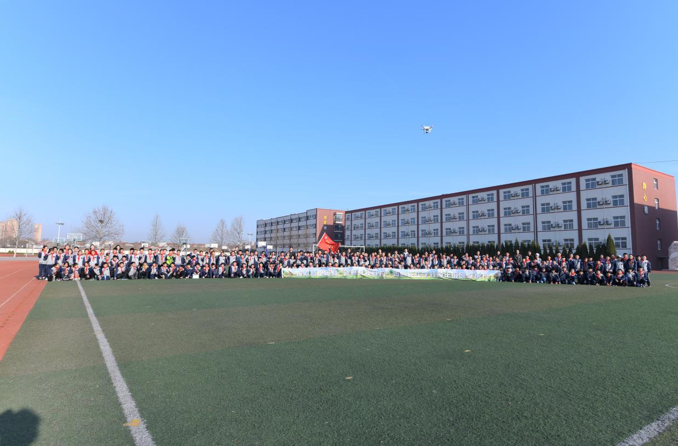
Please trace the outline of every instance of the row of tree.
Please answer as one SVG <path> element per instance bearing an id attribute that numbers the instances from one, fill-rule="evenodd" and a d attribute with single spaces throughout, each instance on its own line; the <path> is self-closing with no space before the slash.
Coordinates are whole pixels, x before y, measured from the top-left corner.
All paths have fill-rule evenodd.
<path id="1" fill-rule="evenodd" d="M 85 214 L 76 232 L 83 233 L 83 243 L 97 242 L 101 244 L 105 241 L 121 241 L 125 231 L 124 225 L 113 210 L 104 204 Z M 242 215 L 232 219 L 230 227 L 223 218 L 218 222 L 211 236 L 210 241 L 220 246 L 244 246 L 245 242 L 244 235 L 244 223 Z M 32 217 L 23 207 L 19 207 L 7 218 L 13 222 L 9 229 L 7 237 L 15 247 L 15 253 L 21 241 L 33 239 L 34 222 Z M 157 246 L 162 242 L 168 242 L 180 245 L 182 241 L 191 238 L 185 225 L 179 223 L 168 239 L 160 215 L 156 214 L 152 219 L 148 235 L 148 241 L 152 246 Z"/>
<path id="2" fill-rule="evenodd" d="M 543 259 L 550 255 L 553 259 L 559 251 L 565 258 L 572 254 L 579 255 L 581 258 L 592 257 L 598 258 L 600 256 L 617 255 L 617 250 L 612 237 L 609 233 L 605 244 L 597 244 L 597 245 L 582 243 L 574 249 L 564 246 L 556 244 L 545 244 L 541 246 L 534 241 L 530 243 L 521 242 L 517 240 L 513 241 L 506 241 L 498 245 L 492 242 L 485 244 L 474 245 L 463 248 L 459 246 L 448 246 L 440 248 L 435 248 L 436 253 L 443 253 L 460 257 L 466 253 L 474 255 L 479 252 L 483 255 L 488 255 L 495 256 L 499 251 L 502 255 L 508 252 L 513 256 L 518 249 L 524 255 L 530 252 L 533 254 L 539 254 Z M 430 253 L 434 248 L 429 246 L 417 248 L 416 247 L 398 247 L 386 246 L 384 247 L 368 247 L 364 250 L 369 254 L 380 250 L 385 253 L 392 253 L 397 250 L 401 252 L 406 248 L 412 254 L 422 254 L 426 252 Z"/>

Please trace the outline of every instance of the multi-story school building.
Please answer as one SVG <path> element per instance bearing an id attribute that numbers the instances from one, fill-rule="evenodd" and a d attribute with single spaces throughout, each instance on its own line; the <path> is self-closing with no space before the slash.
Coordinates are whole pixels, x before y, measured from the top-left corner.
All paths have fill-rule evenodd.
<path id="1" fill-rule="evenodd" d="M 634 164 L 623 164 L 614 166 L 507 184 L 345 211 L 345 231 L 339 241 L 346 245 L 420 247 L 434 248 L 459 245 L 472 251 L 472 245 L 493 242 L 498 245 L 507 240 L 574 248 L 581 243 L 605 243 L 609 233 L 613 237 L 618 253 L 646 254 L 656 270 L 668 268 L 668 246 L 678 239 L 678 229 L 675 180 L 672 176 Z M 257 222 L 257 240 L 279 247 L 309 249 L 321 234 L 324 225 L 310 217 L 320 214 L 321 209 L 314 209 L 303 213 Z M 336 223 L 335 216 L 344 212 L 325 209 L 329 222 Z M 312 226 L 302 236 L 303 224 Z"/>
<path id="2" fill-rule="evenodd" d="M 314 208 L 305 212 L 257 221 L 256 240 L 267 246 L 277 251 L 290 248 L 297 250 L 311 251 L 324 231 L 334 240 L 344 245 L 344 211 L 340 210 Z"/>

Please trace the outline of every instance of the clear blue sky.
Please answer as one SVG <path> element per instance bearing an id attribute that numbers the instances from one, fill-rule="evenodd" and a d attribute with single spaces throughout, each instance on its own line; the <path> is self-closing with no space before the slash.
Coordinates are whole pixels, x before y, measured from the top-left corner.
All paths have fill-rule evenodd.
<path id="1" fill-rule="evenodd" d="M 66 221 L 65 230 L 73 231 L 86 211 L 106 203 L 124 220 L 127 240 L 144 240 L 153 214 L 161 214 L 168 234 L 180 222 L 187 226 L 194 242 L 206 242 L 218 220 L 242 214 L 252 233 L 256 220 L 318 207 L 348 209 L 620 163 L 678 159 L 678 3 L 674 1 L 468 1 L 390 2 L 154 1 L 0 0 L 0 219 L 22 204 L 45 226 L 45 236 L 56 236 L 55 220 Z M 678 176 L 678 163 L 645 165 Z M 420 132 L 421 124 L 435 125 L 430 136 Z"/>

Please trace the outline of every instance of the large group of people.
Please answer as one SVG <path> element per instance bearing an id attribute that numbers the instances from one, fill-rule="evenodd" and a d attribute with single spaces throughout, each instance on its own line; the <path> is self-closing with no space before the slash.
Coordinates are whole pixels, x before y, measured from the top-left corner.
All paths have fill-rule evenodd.
<path id="1" fill-rule="evenodd" d="M 312 252 L 290 250 L 275 252 L 260 252 L 247 250 L 217 251 L 213 249 L 184 252 L 173 248 L 143 248 L 127 250 L 119 246 L 109 250 L 99 250 L 93 245 L 88 249 L 67 246 L 63 248 L 49 248 L 45 245 L 39 255 L 39 270 L 38 279 L 54 281 L 79 280 L 189 279 L 208 278 L 282 278 L 284 268 L 335 267 L 349 267 L 420 269 L 457 269 L 498 271 L 498 281 L 550 284 L 640 287 L 650 286 L 651 264 L 645 256 L 636 258 L 632 255 L 580 258 L 577 254 L 564 258 L 561 253 L 543 258 L 530 252 L 523 255 L 518 250 L 514 254 L 497 252 L 494 256 L 480 254 L 456 256 L 433 251 L 420 254 L 410 254 L 407 249 L 390 253 L 380 251 L 368 253 L 358 251 Z"/>

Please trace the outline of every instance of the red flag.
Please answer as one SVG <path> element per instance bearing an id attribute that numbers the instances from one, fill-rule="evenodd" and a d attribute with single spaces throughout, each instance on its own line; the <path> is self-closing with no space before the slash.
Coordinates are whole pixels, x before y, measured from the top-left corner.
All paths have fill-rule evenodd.
<path id="1" fill-rule="evenodd" d="M 338 252 L 340 243 L 333 241 L 325 232 L 318 243 L 318 248 L 326 251 L 330 251 L 334 253 Z"/>

